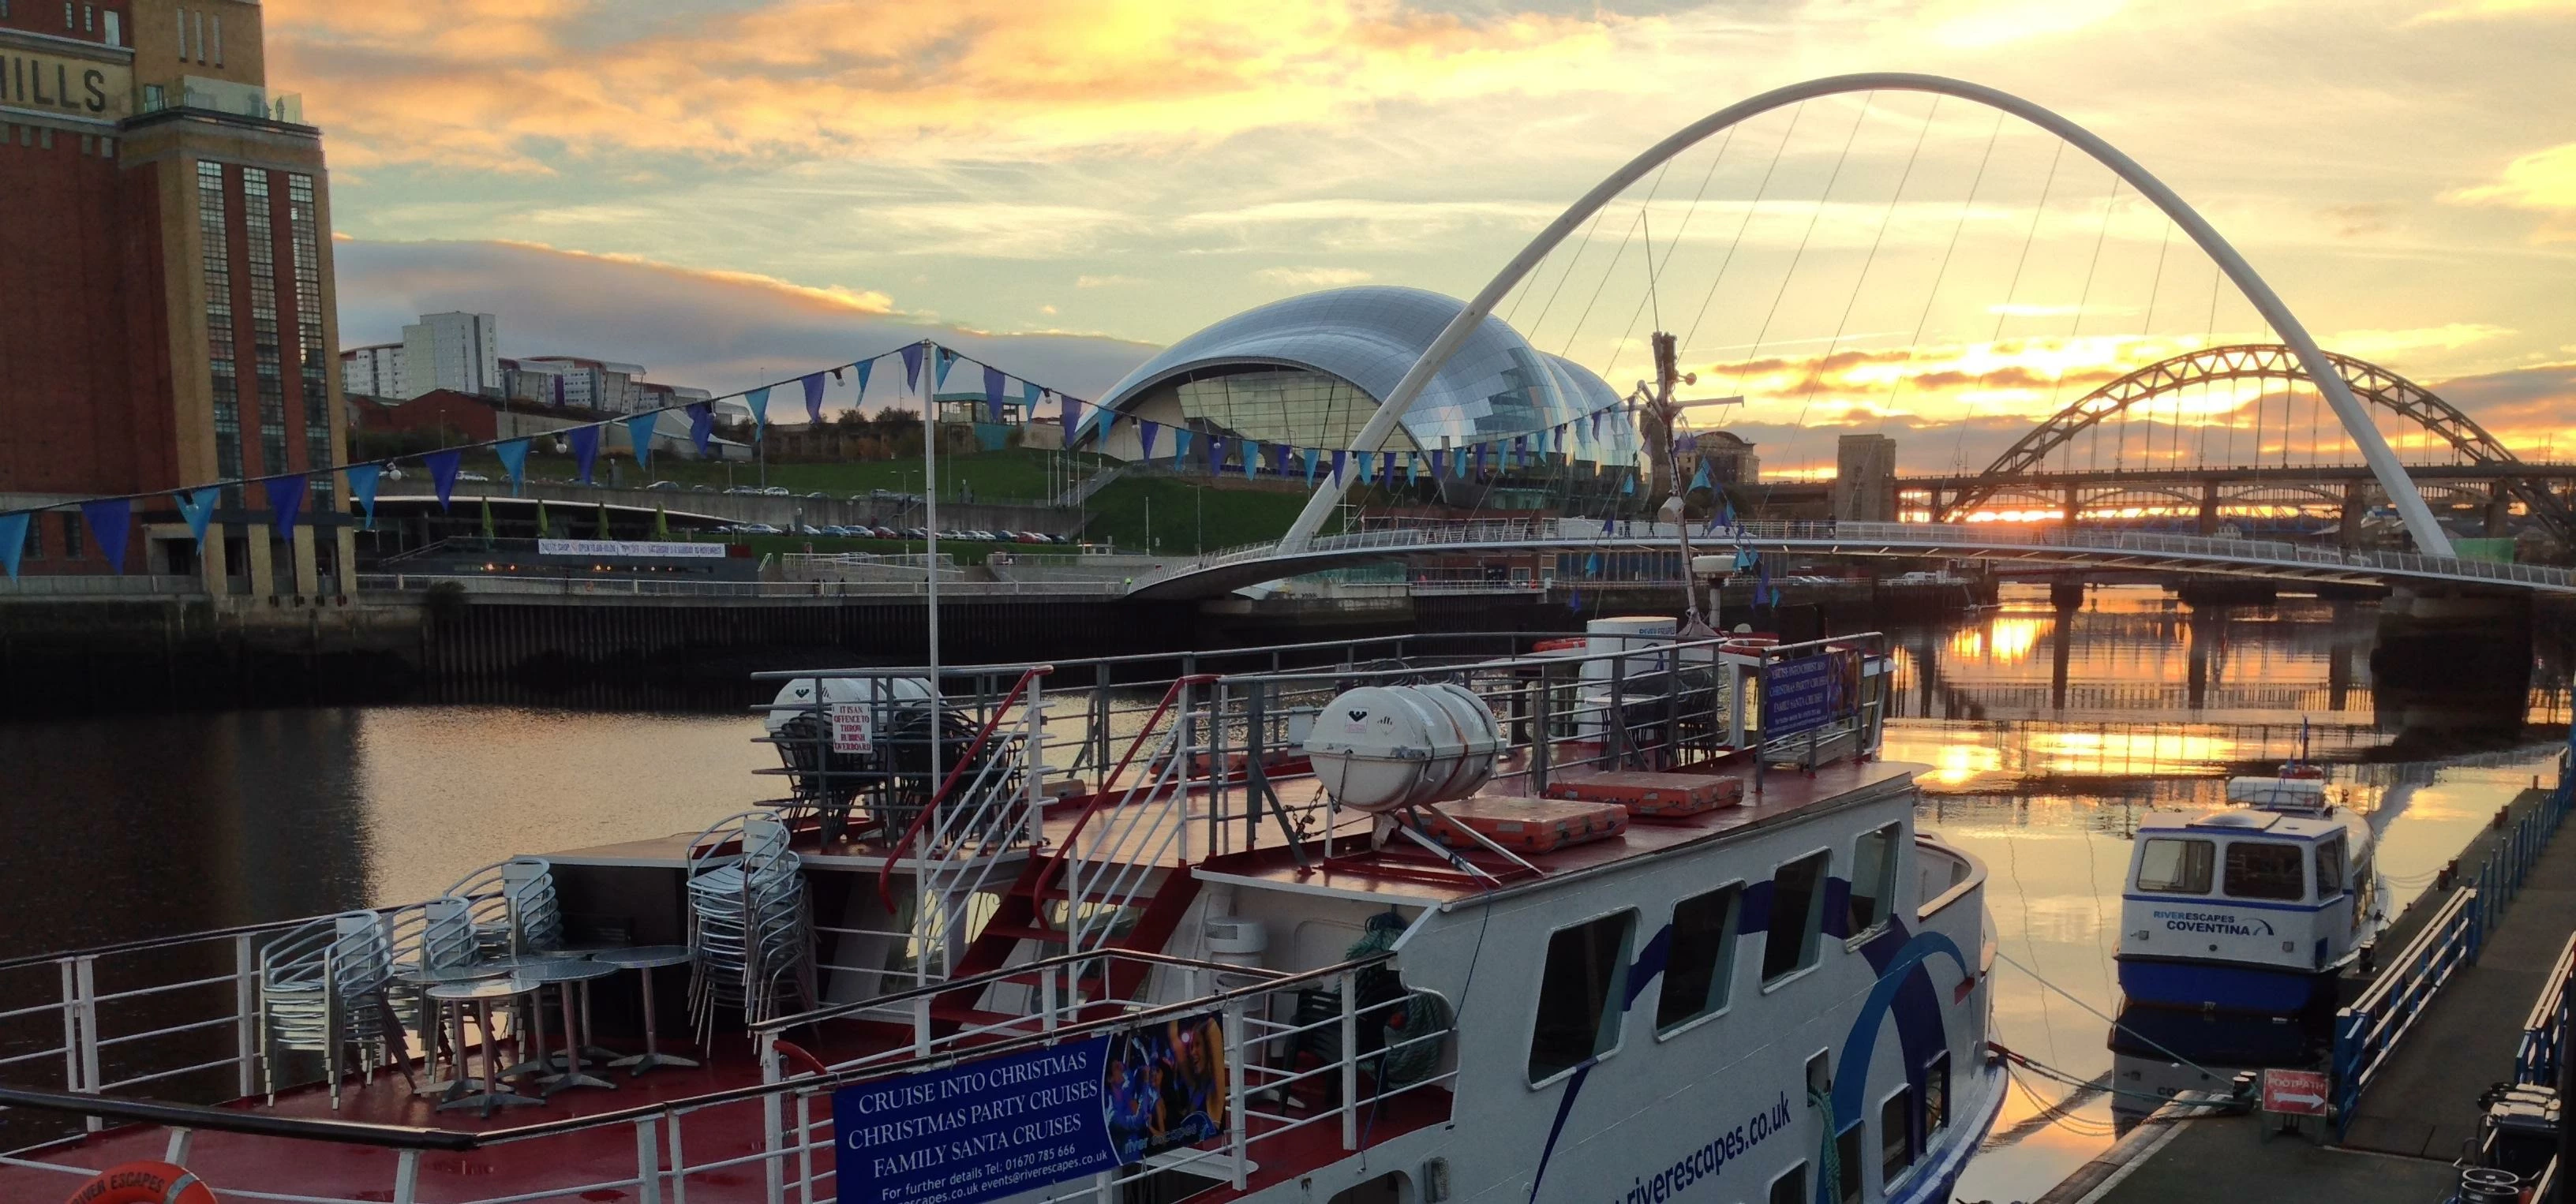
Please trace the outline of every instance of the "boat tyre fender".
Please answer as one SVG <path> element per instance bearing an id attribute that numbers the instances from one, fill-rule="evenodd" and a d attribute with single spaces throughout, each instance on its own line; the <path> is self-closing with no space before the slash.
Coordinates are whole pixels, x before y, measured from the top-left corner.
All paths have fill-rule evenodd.
<path id="1" fill-rule="evenodd" d="M 111 1167 L 92 1178 L 72 1194 L 65 1204 L 220 1204 L 213 1191 L 193 1174 L 178 1166 L 156 1161 L 137 1161 Z"/>

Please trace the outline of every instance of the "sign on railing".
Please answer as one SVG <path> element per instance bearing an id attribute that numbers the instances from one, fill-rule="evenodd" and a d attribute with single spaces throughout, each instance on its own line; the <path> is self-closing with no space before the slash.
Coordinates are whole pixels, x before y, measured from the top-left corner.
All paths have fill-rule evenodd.
<path id="1" fill-rule="evenodd" d="M 1838 650 L 1765 663 L 1762 670 L 1763 737 L 1767 740 L 1801 734 L 1848 716 L 1858 696 L 1859 656 L 1854 652 Z"/>
<path id="2" fill-rule="evenodd" d="M 841 1202 L 845 1204 L 974 1204 L 1138 1163 L 1153 1154 L 1209 1140 L 1226 1131 L 1228 1090 L 1223 1023 L 1218 1013 L 1206 1012 L 1139 1029 L 840 1088 L 833 1096 L 833 1120 Z"/>

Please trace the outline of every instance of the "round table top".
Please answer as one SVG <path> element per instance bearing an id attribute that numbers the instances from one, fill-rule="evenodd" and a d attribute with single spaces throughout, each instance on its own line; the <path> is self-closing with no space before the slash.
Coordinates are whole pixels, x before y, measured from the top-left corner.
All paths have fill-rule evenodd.
<path id="1" fill-rule="evenodd" d="M 520 974 L 507 974 L 503 976 L 469 981 L 440 983 L 428 987 L 426 993 L 430 998 L 445 1001 L 466 1001 L 489 1000 L 511 997 L 535 990 L 539 983 Z"/>
<path id="2" fill-rule="evenodd" d="M 534 973 L 549 967 L 586 961 L 587 955 L 553 951 L 532 952 L 518 955 L 490 958 L 477 964 L 496 968 L 506 972 Z"/>
<path id="3" fill-rule="evenodd" d="M 524 964 L 516 971 L 520 976 L 538 983 L 558 983 L 586 981 L 605 977 L 619 972 L 620 967 L 586 958 L 566 958 L 550 961 Z"/>
<path id="4" fill-rule="evenodd" d="M 693 953 L 688 947 L 680 945 L 646 945 L 597 952 L 591 955 L 593 961 L 619 968 L 633 969 L 656 968 L 681 964 L 691 960 Z"/>
<path id="5" fill-rule="evenodd" d="M 509 968 L 488 963 L 470 964 L 436 967 L 407 966 L 398 968 L 394 976 L 396 980 L 412 986 L 433 986 L 438 984 L 477 981 L 504 976 L 510 972 Z"/>

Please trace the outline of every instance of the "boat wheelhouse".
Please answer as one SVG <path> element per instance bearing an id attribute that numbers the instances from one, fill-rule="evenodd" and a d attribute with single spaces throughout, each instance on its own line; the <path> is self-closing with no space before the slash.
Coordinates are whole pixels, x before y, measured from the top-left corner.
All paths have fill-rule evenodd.
<path id="1" fill-rule="evenodd" d="M 1886 665 L 1873 635 L 1802 644 L 1621 636 L 1537 653 L 1523 636 L 1425 637 L 1031 665 L 780 673 L 766 726 L 789 796 L 696 833 L 517 857 L 407 906 L 0 962 L 4 1082 L 0 1198 L 47 1200 L 120 1163 L 183 1164 L 225 1198 L 480 1204 L 526 1201 L 1387 1201 L 1599 1199 L 1943 1201 L 2001 1105 L 2004 1078 L 1986 1046 L 1992 953 L 1980 862 L 1914 830 L 1913 767 L 1876 760 Z M 1363 691 L 1417 702 L 1428 740 L 1353 741 Z M 1338 796 L 1315 771 L 1360 756 L 1415 777 L 1366 809 Z"/>
<path id="2" fill-rule="evenodd" d="M 2131 1005 L 2285 1015 L 2331 1004 L 2337 977 L 2366 955 L 2379 924 L 2380 891 L 2372 858 L 2372 832 L 2356 813 L 2334 806 L 2222 810 L 2198 815 L 2176 812 L 2152 812 L 2139 823 L 2123 903 L 2123 928 L 2117 959 L 2121 989 Z"/>

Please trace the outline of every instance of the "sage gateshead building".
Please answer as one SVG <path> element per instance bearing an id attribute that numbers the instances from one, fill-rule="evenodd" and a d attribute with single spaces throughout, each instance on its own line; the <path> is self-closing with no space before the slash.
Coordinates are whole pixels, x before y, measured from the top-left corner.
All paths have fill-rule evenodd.
<path id="1" fill-rule="evenodd" d="M 1315 292 L 1264 305 L 1217 322 L 1177 342 L 1130 373 L 1100 400 L 1122 416 L 1262 444 L 1325 449 L 1352 449 L 1361 428 L 1440 332 L 1462 311 L 1463 301 L 1413 288 L 1365 286 Z M 1488 315 L 1416 398 L 1382 449 L 1399 452 L 1463 449 L 1568 426 L 1564 448 L 1577 468 L 1625 468 L 1637 463 L 1638 437 L 1618 394 L 1594 372 L 1537 348 L 1499 318 Z M 1136 423 L 1118 422 L 1100 451 L 1131 461 L 1143 455 Z"/>

